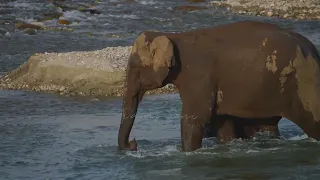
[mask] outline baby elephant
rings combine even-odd
[[[140,33],[134,42],[127,66],[127,73],[124,90],[122,115],[118,138],[119,149],[136,150],[137,146],[135,140],[129,141],[129,137],[135,118],[138,106],[143,96],[146,91],[162,87],[169,83],[177,86],[182,101],[181,126],[182,151],[192,151],[200,148],[205,131],[205,127],[210,127],[212,133],[216,135],[222,143],[238,137],[249,137],[260,129],[264,131],[268,129],[278,134],[277,125],[280,118],[284,117],[291,120],[303,129],[308,136],[320,140],[320,83],[319,54],[315,46],[305,37],[297,33],[274,24],[256,21],[242,21],[208,28],[176,33],[147,31]],[[212,126],[208,126],[209,121]]]

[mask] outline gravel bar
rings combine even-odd
[[[258,16],[265,16],[274,17],[272,16],[280,17],[288,19],[297,19],[320,20],[320,0],[221,0],[219,1],[213,1],[209,2],[209,5],[214,6],[225,7],[233,13],[236,14],[242,14]]]
[[[132,46],[117,47],[108,47],[100,50],[90,51],[77,51],[62,53],[37,53],[30,57],[27,62],[26,62],[16,69],[0,77],[0,88],[10,90],[22,90],[42,92],[55,93],[62,95],[73,96],[71,95],[84,96],[123,96],[123,88],[127,63]],[[145,94],[175,93],[178,90],[171,84],[162,88],[149,91]]]

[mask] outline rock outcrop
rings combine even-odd
[[[63,53],[48,53],[36,54],[30,57],[29,60],[16,69],[12,71],[0,78],[0,89],[2,89],[36,91],[40,92],[57,93],[63,95],[94,96],[122,96],[125,77],[126,64],[131,50],[131,46],[126,47],[108,47],[104,49],[93,51],[79,51]],[[153,90],[146,93],[146,94],[167,93],[178,92],[172,85],[168,85],[160,89]]]
[[[218,1],[213,1],[208,4],[215,6],[225,7],[233,13],[238,14],[243,14],[259,16],[275,16],[290,19],[320,19],[320,0],[220,0]]]

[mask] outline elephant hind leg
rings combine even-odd
[[[217,128],[215,122],[211,116],[211,119],[206,123],[204,127],[204,131],[203,138],[205,138],[216,137],[217,135]]]
[[[209,133],[206,135],[215,136],[217,140],[217,143],[221,143],[220,144],[229,142],[234,139],[239,138],[236,136],[235,125],[235,121],[237,118],[233,116],[227,115],[215,115],[212,119],[210,125]]]
[[[282,117],[278,116],[267,118],[256,118],[250,119],[246,118],[242,118],[226,115],[218,115],[213,117],[211,121],[206,124],[204,130],[204,138],[213,137],[217,137],[218,142],[227,142],[233,139],[238,138],[247,139],[251,138],[258,132],[269,132],[275,136],[279,136],[280,134],[278,127],[278,124]]]
[[[252,138],[257,132],[269,132],[275,136],[279,136],[280,134],[278,127],[278,124],[282,117],[278,116],[274,116],[276,117],[264,118],[256,118],[252,119],[242,118],[238,118],[235,122],[236,131],[237,137],[241,138],[246,139]]]
[[[230,117],[225,117],[225,118],[217,120],[218,124],[217,137],[217,143],[226,143],[231,141],[232,140],[237,138],[236,134],[235,127],[234,119]]]
[[[289,114],[288,116],[284,115],[284,117],[285,117],[293,122],[297,125],[311,138],[313,138],[319,141],[320,139],[320,121],[315,119],[314,118],[311,112],[305,111],[306,110],[301,110],[297,112],[290,116]]]

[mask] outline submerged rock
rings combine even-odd
[[[212,6],[228,7],[230,11],[236,14],[240,14],[257,15],[267,16],[271,17],[274,16],[291,19],[291,18],[298,19],[320,19],[320,0],[215,0],[217,1],[212,1],[208,4]]]
[[[201,6],[197,6],[183,5],[185,6],[179,6],[174,8],[175,10],[188,11],[192,11],[199,10],[208,9],[205,7]]]
[[[88,12],[92,14],[101,14],[100,11],[99,11],[95,9],[79,9],[79,11],[84,12]]]
[[[49,12],[51,13],[47,13],[43,14],[43,18],[39,20],[42,21],[50,20],[57,19],[58,19],[64,14],[60,12]]]
[[[31,24],[23,22],[19,22],[16,24],[16,28],[21,30],[28,29],[38,29],[36,30],[42,29],[42,26],[41,26],[37,24]]]
[[[3,35],[7,33],[7,30],[0,28],[0,35]]]
[[[206,2],[206,0],[187,0],[188,3],[197,3]]]
[[[67,25],[71,24],[71,22],[67,20],[62,19],[58,19],[58,23],[60,24]]]
[[[33,35],[37,34],[37,30],[35,29],[28,28],[24,30],[24,33],[31,35]]]
[[[62,95],[95,96],[122,96],[125,77],[126,64],[132,47],[130,46],[125,47],[108,47],[104,49],[93,51],[79,51],[63,53],[50,53],[36,54],[30,57],[28,61],[23,64],[18,68],[1,77],[0,80],[0,89],[23,90],[56,93]],[[148,94],[178,92],[171,84],[163,88],[150,91],[145,94]]]
[[[68,11],[77,10],[83,12],[88,12],[92,14],[100,14],[100,11],[99,11],[95,9],[93,9],[93,7],[88,5],[79,3],[77,4],[67,4],[60,2],[56,2],[56,1],[51,4],[55,5],[57,7],[61,8],[63,12],[64,11]]]

